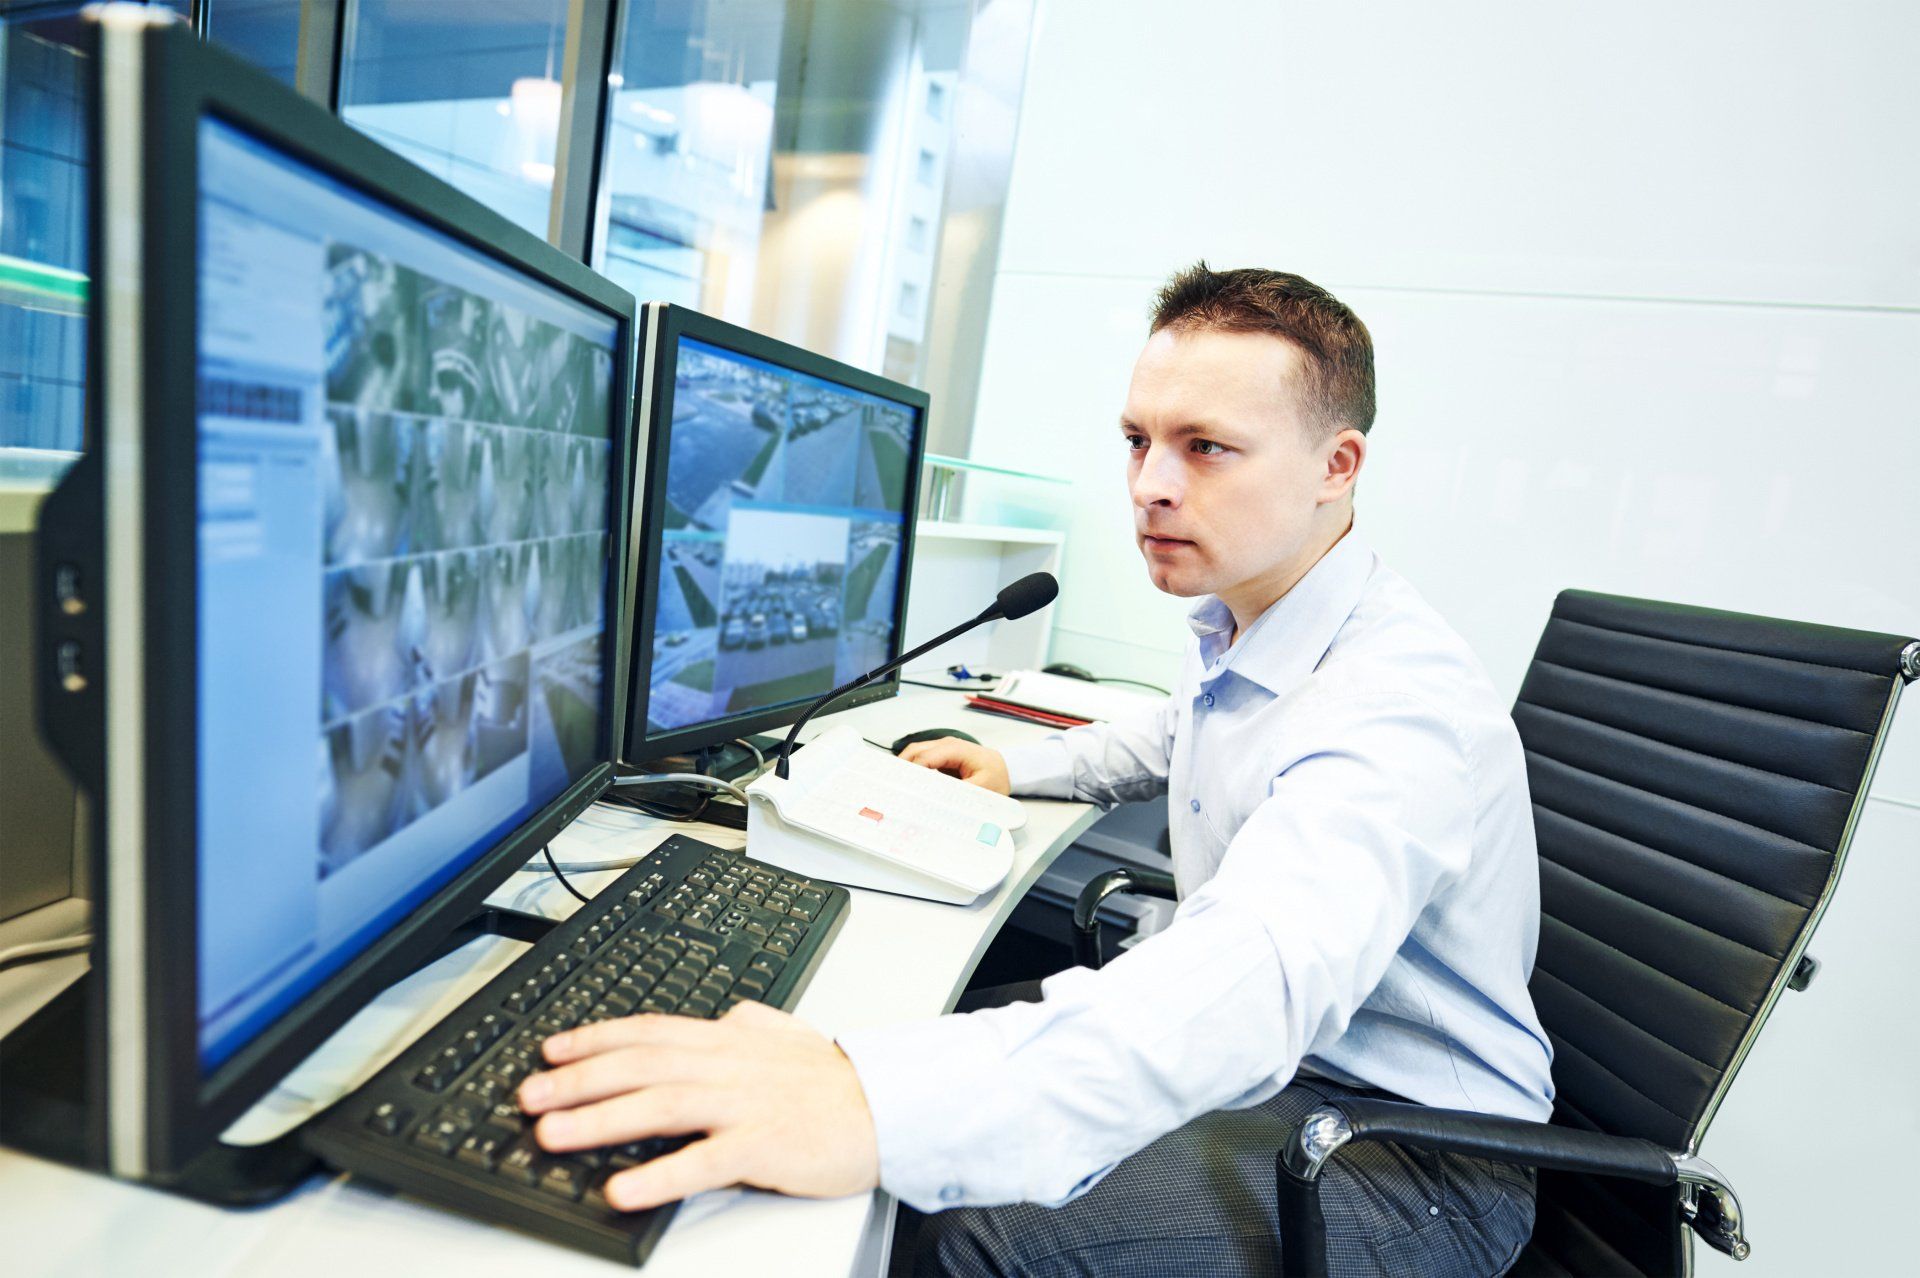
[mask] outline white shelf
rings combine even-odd
[[[933,538],[961,541],[980,541],[1007,544],[1060,546],[1064,543],[1064,532],[1059,530],[927,520],[922,520],[917,524],[916,535],[920,539]]]

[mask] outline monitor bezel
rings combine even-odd
[[[148,1157],[151,1174],[183,1166],[365,1004],[427,960],[490,894],[608,787],[621,752],[629,659],[622,616],[630,519],[637,305],[631,295],[550,245],[406,161],[266,74],[172,26],[149,33],[144,60],[143,185],[144,491],[171,499],[145,502],[147,580],[154,585],[140,624],[146,645],[145,919]],[[202,1070],[199,1028],[197,876],[197,381],[199,124],[211,116],[611,318],[617,324],[606,612],[605,676],[609,690],[604,756],[590,771],[435,891],[424,903],[215,1068]]]
[[[647,735],[650,681],[665,503],[665,477],[670,441],[678,342],[685,337],[908,406],[917,414],[918,426],[909,455],[900,562],[889,661],[903,651],[924,456],[929,432],[930,396],[925,391],[677,304],[647,303],[642,361],[649,372],[639,391],[636,419],[644,435],[645,481],[635,485],[634,622],[628,639],[632,663],[626,743],[634,765],[720,745],[751,733],[792,724],[810,703],[806,701]],[[897,671],[833,703],[832,713],[896,695],[901,682]]]

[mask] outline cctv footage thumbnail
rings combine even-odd
[[[529,753],[533,792],[555,793],[589,767],[597,749],[608,544],[612,355],[574,333],[353,246],[335,243],[328,250],[326,425],[322,435],[325,575],[321,729],[326,748],[320,873],[332,874],[507,763]]]

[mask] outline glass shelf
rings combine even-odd
[[[920,518],[952,525],[978,525],[1060,530],[1065,527],[1064,497],[1072,482],[1064,478],[1017,470],[961,458],[929,454],[924,459]]]

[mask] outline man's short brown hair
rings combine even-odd
[[[1253,268],[1213,271],[1202,261],[1174,275],[1157,295],[1149,335],[1165,329],[1184,331],[1266,332],[1299,347],[1305,359],[1299,398],[1308,415],[1329,434],[1349,428],[1368,433],[1376,411],[1372,346],[1369,331],[1353,311],[1324,289],[1295,274]]]

